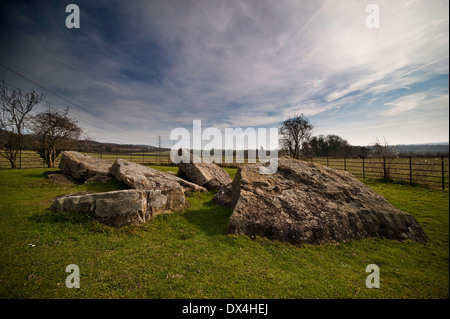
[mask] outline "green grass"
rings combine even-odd
[[[126,188],[123,184],[114,181],[106,184],[92,184],[69,187],[56,186],[42,178],[44,170],[0,170],[0,298],[449,298],[449,192],[415,186],[382,183],[374,181],[365,182],[397,206],[416,217],[433,241],[425,246],[415,242],[401,242],[379,239],[366,239],[343,244],[310,245],[294,246],[261,238],[251,239],[246,236],[229,236],[224,233],[232,210],[215,206],[211,201],[213,192],[187,197],[190,207],[181,211],[159,216],[143,225],[117,229],[105,226],[87,217],[69,213],[51,213],[48,208],[54,196],[84,190],[100,192]],[[381,289],[366,289],[365,284],[367,264],[376,264],[380,267]],[[65,269],[68,264],[77,264],[80,269],[80,289],[68,289],[65,285],[66,274]],[[173,170],[173,167],[158,167],[163,170]],[[235,174],[236,170],[227,169],[228,173]]]

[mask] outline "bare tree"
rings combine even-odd
[[[284,121],[279,128],[280,142],[281,145],[284,150],[288,151],[291,157],[299,159],[301,154],[303,145],[309,141],[313,129],[313,125],[309,121],[302,113],[301,115],[297,115]]]
[[[82,130],[75,121],[68,117],[69,108],[61,112],[51,108],[33,117],[31,124],[31,128],[35,133],[37,137],[37,145],[36,150],[37,152],[49,168],[54,167],[56,159],[63,148],[66,148],[78,140],[82,132]]]
[[[397,151],[394,146],[390,146],[388,141],[383,136],[383,142],[380,142],[377,138],[374,144],[374,156],[378,158],[382,159],[383,163],[380,163],[380,172],[385,180],[391,180],[391,174],[393,167],[393,161],[397,156]]]
[[[20,153],[22,148],[23,134],[29,119],[29,114],[35,106],[43,100],[44,96],[43,94],[39,94],[33,90],[29,92],[25,92],[20,89],[9,89],[6,83],[2,80],[0,84],[0,101],[1,105],[0,118],[0,155],[7,159],[10,163],[12,168],[17,168],[17,158]]]

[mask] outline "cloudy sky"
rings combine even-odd
[[[314,134],[338,134],[354,145],[368,145],[384,137],[392,144],[449,142],[449,0],[291,0],[263,0],[65,1],[14,1],[0,2],[0,78],[12,86],[40,91],[46,94],[46,100],[58,108],[70,107],[70,112],[93,138],[98,141],[154,145],[161,134],[164,146],[172,146],[169,136],[172,129],[180,127],[192,128],[192,120],[201,120],[203,128],[214,126],[222,130],[227,127],[276,127],[288,117],[304,113],[315,126]],[[80,29],[66,28],[66,5],[76,3],[80,9]],[[380,28],[368,28],[366,7],[373,2],[380,7]]]

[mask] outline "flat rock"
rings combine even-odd
[[[178,164],[179,170],[177,176],[204,187],[209,190],[215,189],[216,190],[231,183],[232,181],[228,173],[224,169],[213,163],[206,162],[196,155],[191,154],[184,150],[180,150],[183,152],[191,159],[188,163],[181,162]]]
[[[47,179],[58,185],[74,185],[78,184],[76,180],[75,180],[68,174],[63,173],[59,171],[52,171],[48,172],[45,172],[46,178]]]
[[[277,173],[266,175],[259,174],[259,164],[241,167],[237,173],[232,185],[232,207],[234,207],[227,229],[227,234],[243,234],[251,236],[258,236],[298,244],[306,243],[311,244],[346,242],[361,238],[376,237],[397,240],[412,240],[425,243],[430,240],[414,217],[390,204],[386,199],[368,187],[348,172],[329,168],[320,165],[282,157],[278,162]]]
[[[86,155],[78,152],[72,151],[63,151],[61,159],[59,166],[59,168],[62,172],[71,176],[75,179],[88,180],[88,179],[97,175],[104,176],[110,175],[109,170],[112,164],[112,163],[102,159]]]
[[[105,183],[109,182],[114,179],[114,177],[105,175],[93,175],[95,176],[91,177],[84,182],[87,183],[95,182],[99,183]]]
[[[203,187],[187,181],[168,173],[163,172],[152,168],[128,161],[119,158],[110,168],[110,173],[118,180],[128,185],[129,187],[137,189],[177,189],[179,188],[187,192],[203,192],[207,190]]]
[[[213,198],[213,202],[217,205],[227,207],[231,207],[232,205],[232,183],[229,184],[221,187],[218,191],[214,196]]]
[[[107,225],[117,227],[142,224],[161,213],[166,213],[181,209],[185,206],[185,201],[184,194],[179,190],[144,190],[131,189],[101,193],[92,193],[86,192],[60,196],[54,199],[51,208],[54,211],[69,211],[93,215],[94,218]]]

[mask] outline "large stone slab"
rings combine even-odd
[[[184,191],[189,192],[206,192],[205,188],[193,183],[187,181],[168,173],[159,171],[153,168],[135,163],[127,161],[123,159],[119,159],[114,162],[109,171],[116,179],[126,184],[132,188],[141,189],[163,189],[180,188]]]
[[[180,178],[168,173],[163,172],[152,168],[128,161],[119,158],[111,167],[109,171],[116,179],[128,185],[129,187],[139,189],[175,189],[180,188],[184,191],[189,192],[203,192],[207,190],[203,187]]]
[[[52,211],[69,211],[93,215],[99,221],[107,225],[117,227],[127,226],[132,224],[136,225],[144,223],[159,214],[169,212],[183,208],[185,205],[185,200],[183,192],[179,189],[159,190],[142,190],[130,189],[117,191],[101,193],[88,193],[84,192],[55,198],[51,206]]]
[[[109,176],[109,170],[112,164],[112,163],[102,159],[86,155],[78,152],[72,151],[64,151],[62,154],[60,163],[59,168],[62,172],[71,176],[75,179],[87,180],[95,176]]]
[[[224,186],[220,188],[213,198],[213,202],[214,204],[226,207],[231,207],[232,205],[232,183],[229,184]]]
[[[213,189],[217,190],[224,186],[229,185],[232,181],[228,173],[224,169],[213,163],[206,162],[196,155],[191,154],[185,150],[180,150],[185,153],[186,157],[191,159],[188,163],[182,162],[178,163],[179,170],[177,176],[187,180],[204,187],[209,190]]]
[[[47,179],[58,185],[76,185],[77,181],[73,179],[73,177],[60,171],[48,171],[44,173]]]
[[[227,234],[244,234],[252,236],[260,236],[296,244],[306,243],[315,244],[330,242],[343,242],[370,237],[377,237],[398,240],[412,240],[424,243],[430,240],[415,218],[390,204],[385,198],[378,194],[347,172],[329,168],[319,165],[282,157],[278,162],[278,171],[273,175],[259,175],[259,164],[251,165],[240,168],[232,185],[232,207],[234,207],[227,229]]]

